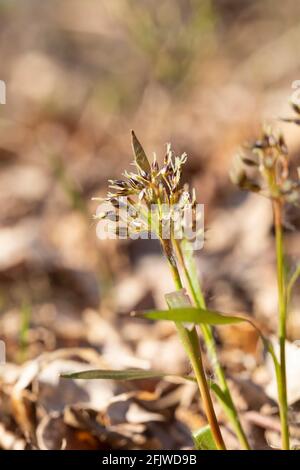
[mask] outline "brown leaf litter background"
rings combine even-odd
[[[129,128],[134,128],[149,155],[155,150],[161,159],[168,141],[178,153],[186,151],[189,157],[184,179],[196,186],[199,202],[205,203],[206,244],[196,256],[208,305],[226,312],[245,312],[255,317],[267,335],[276,332],[276,288],[273,229],[268,200],[242,194],[229,183],[228,174],[232,156],[239,144],[256,136],[261,122],[288,115],[288,100],[293,80],[299,79],[300,6],[298,1],[163,0],[99,2],[95,0],[13,1],[3,0],[0,4],[0,35],[1,79],[7,82],[7,105],[0,105],[0,248],[0,339],[6,343],[6,363],[0,366],[0,449],[179,449],[192,447],[190,432],[205,423],[194,384],[177,379],[126,382],[102,381],[68,381],[58,377],[63,372],[94,368],[121,368],[132,367],[162,369],[171,373],[186,373],[190,370],[172,325],[130,318],[130,311],[164,305],[164,294],[173,290],[167,267],[155,241],[98,241],[92,215],[97,206],[90,197],[105,195],[108,178],[118,177],[132,159]],[[247,324],[218,328],[216,334],[220,356],[228,374],[233,393],[252,443],[257,449],[279,446],[279,422],[273,373],[256,334]],[[292,444],[300,445],[300,352],[297,341],[300,335],[299,288],[295,292],[289,317],[287,358]],[[287,214],[287,221],[297,229],[286,233],[288,257],[299,260],[299,211]],[[295,165],[299,164],[300,132],[297,126],[282,124]],[[227,444],[232,448],[239,446],[221,409],[216,407]]]

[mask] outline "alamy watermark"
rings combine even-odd
[[[114,199],[114,204],[110,201],[105,201],[98,206],[95,217],[98,221],[96,230],[98,239],[130,239],[134,240],[139,239],[158,239],[167,240],[173,238],[177,240],[184,239],[190,241],[189,246],[191,250],[200,250],[204,244],[204,204],[175,204],[171,206],[168,204],[153,204],[149,207],[131,203],[129,198],[125,197],[119,197]]]

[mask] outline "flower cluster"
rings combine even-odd
[[[203,219],[199,230],[199,218],[204,215],[199,213],[194,189],[190,194],[188,185],[180,186],[183,167],[187,159],[187,155],[175,156],[169,144],[162,164],[160,168],[155,154],[151,164],[148,159],[145,152],[133,131],[132,132],[132,143],[134,158],[133,165],[136,171],[124,171],[124,179],[109,180],[109,191],[106,198],[100,200],[110,206],[97,213],[96,218],[102,220],[108,220],[117,222],[120,231],[120,221],[123,222],[123,238],[127,236],[133,238],[139,234],[154,234],[155,238],[173,237],[182,238],[182,233],[192,235],[187,237],[191,239],[203,231]]]
[[[273,131],[269,126],[263,130],[261,138],[250,145],[245,146],[237,155],[232,169],[230,173],[232,181],[242,189],[258,192],[270,198],[279,200],[294,204],[298,204],[300,200],[300,175],[298,170],[298,179],[292,179],[290,175],[288,151],[283,135],[279,132]]]

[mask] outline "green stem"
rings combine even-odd
[[[289,439],[288,414],[287,391],[286,368],[286,354],[285,350],[286,334],[287,301],[287,296],[285,284],[284,258],[283,249],[282,213],[282,202],[278,199],[273,199],[273,213],[275,229],[276,245],[277,271],[278,295],[279,323],[278,330],[280,357],[280,373],[277,381],[279,406],[280,414],[282,437],[282,448],[285,450],[289,450],[290,446]]]
[[[249,443],[238,416],[238,413],[234,405],[225,375],[224,371],[219,361],[212,329],[209,325],[202,325],[201,329],[207,349],[217,377],[220,386],[226,396],[229,407],[225,409],[243,449],[247,450],[251,450]],[[206,307],[205,300],[199,283],[198,289],[196,290],[189,270],[185,262],[181,247],[179,241],[175,239],[173,241],[178,259],[183,269],[184,274],[188,284],[191,295],[196,306],[199,308],[205,309]]]
[[[203,404],[203,407],[215,441],[218,450],[226,450],[226,448],[215,413],[204,368],[198,335],[195,327],[190,330],[186,328],[180,323],[175,322],[176,326],[179,335],[194,371]],[[168,261],[175,285],[177,290],[181,290],[183,287],[173,252],[172,245],[169,240],[161,240],[162,247]]]

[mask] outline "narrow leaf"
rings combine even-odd
[[[209,425],[206,426],[201,428],[193,433],[193,439],[195,446],[196,450],[217,450],[217,448],[214,441],[211,430]]]
[[[117,370],[107,370],[98,369],[94,370],[88,370],[80,372],[62,374],[61,376],[64,378],[81,379],[102,379],[125,380],[134,380],[165,377],[167,374],[163,372],[156,371],[142,370],[137,369]]]
[[[151,171],[150,163],[149,162],[145,152],[142,146],[136,136],[133,130],[132,131],[132,145],[136,163],[140,170],[141,170],[149,174]]]
[[[166,373],[166,372],[147,370],[138,369],[116,370],[97,369],[95,370],[88,370],[80,372],[68,373],[61,374],[61,377],[71,379],[100,379],[104,380],[106,379],[123,381],[121,380],[137,380],[158,378],[171,377],[180,378],[191,381],[195,381],[195,377],[183,375]]]
[[[149,319],[158,320],[166,320],[183,323],[201,324],[218,325],[223,325],[235,323],[239,323],[245,321],[245,319],[241,317],[235,316],[224,315],[216,311],[209,310],[191,307],[183,307],[179,308],[174,308],[167,310],[158,310],[148,311],[142,314],[143,316]]]
[[[277,371],[280,366],[273,347],[271,343],[263,334],[253,321],[245,316],[231,316],[223,314],[219,312],[200,308],[195,308],[186,306],[188,307],[176,308],[171,308],[168,310],[156,310],[144,312],[142,315],[146,318],[157,320],[167,320],[176,322],[178,324],[187,323],[203,325],[225,325],[238,323],[246,321],[257,331],[265,347],[271,356],[276,370]]]

